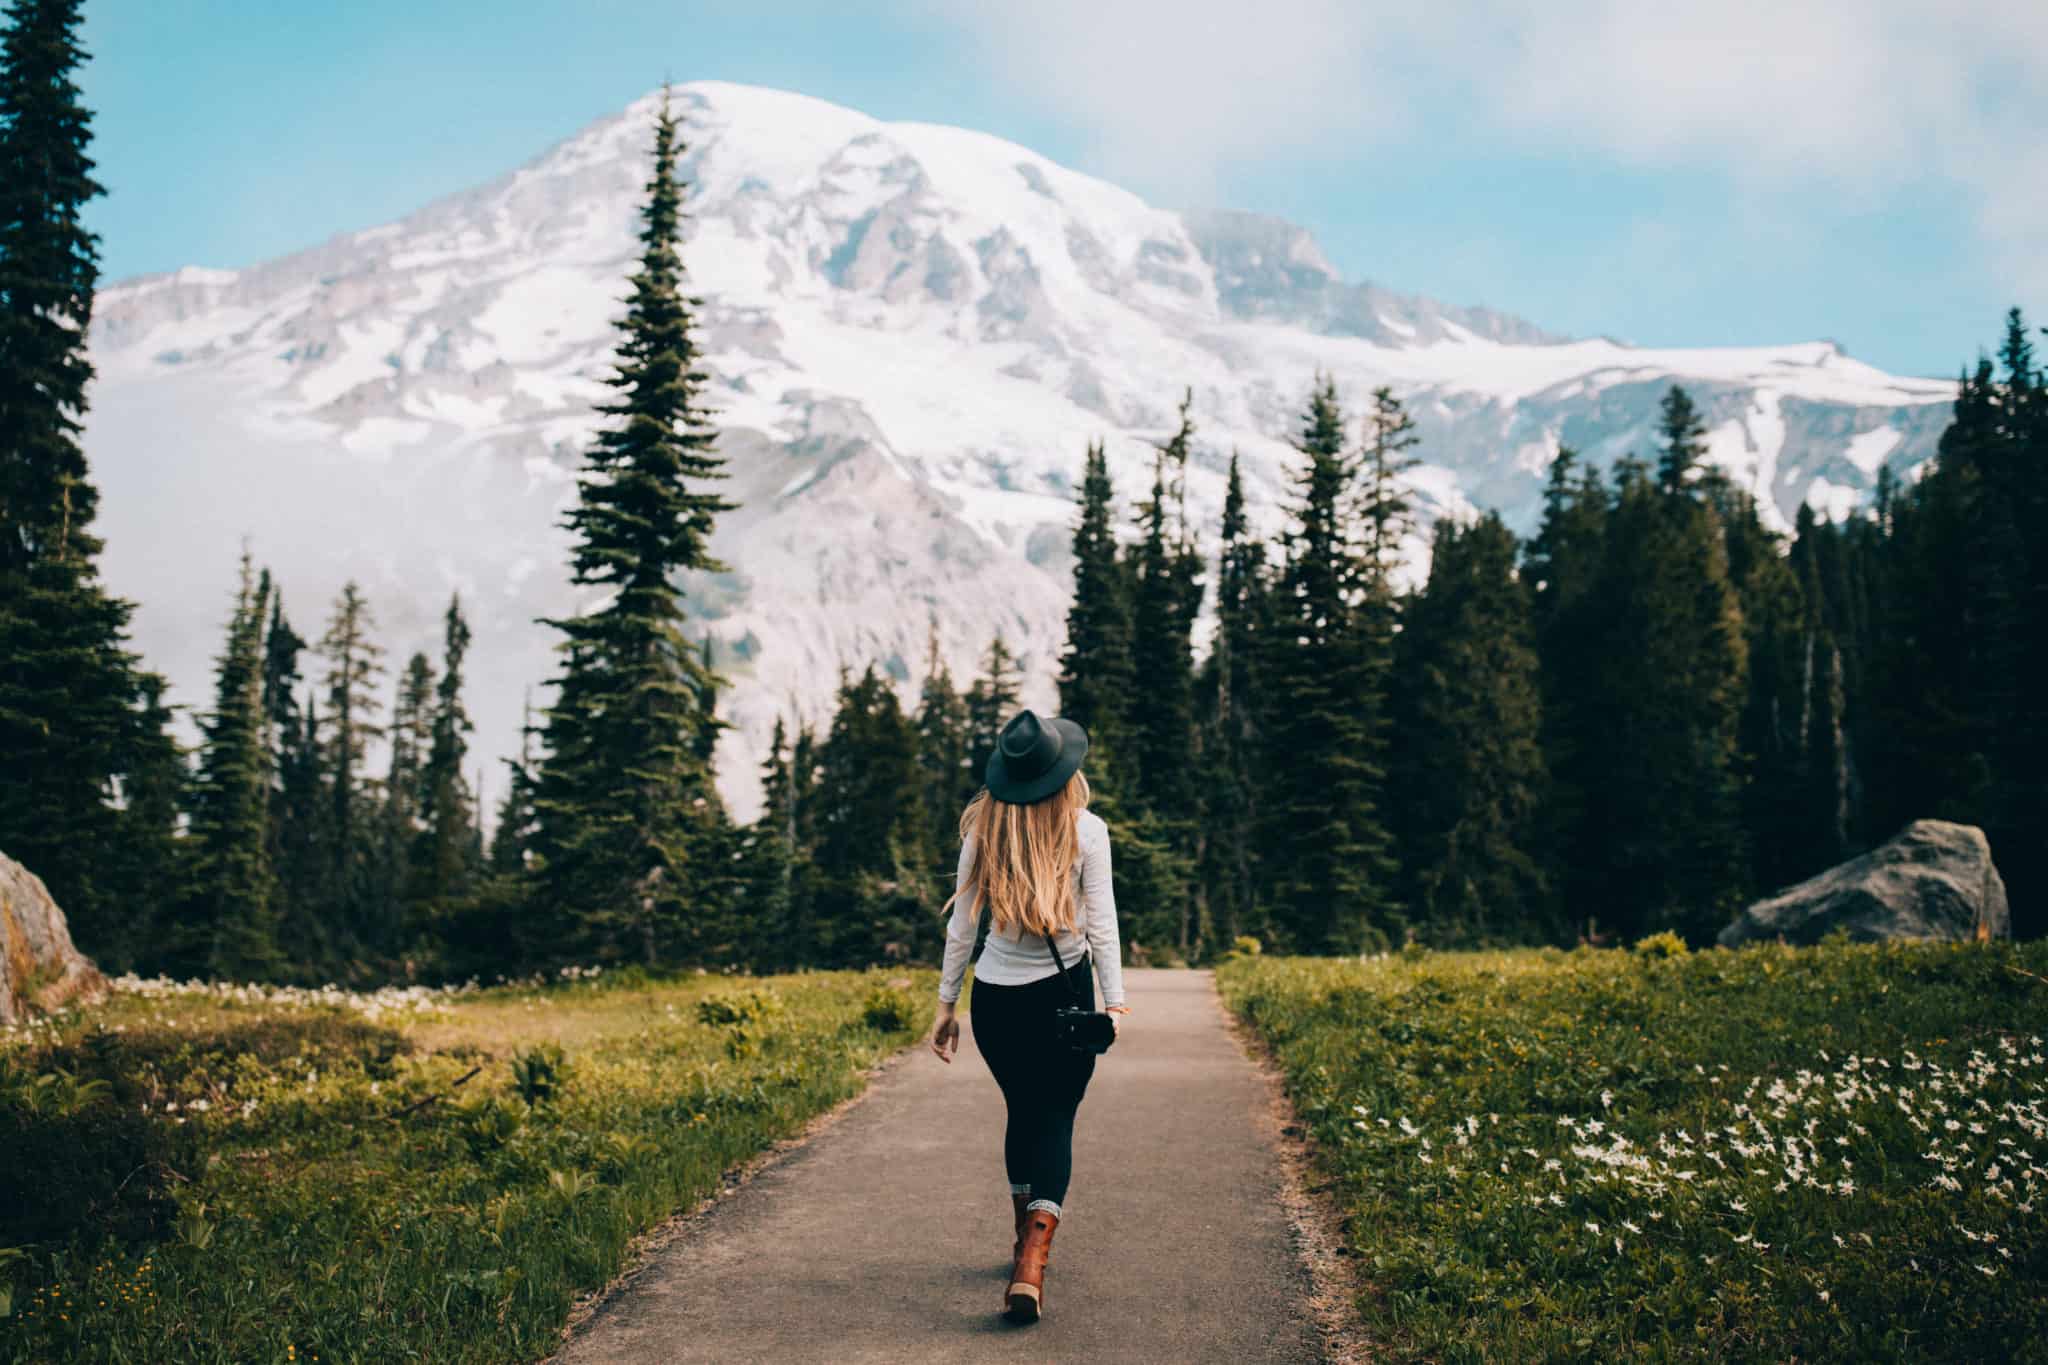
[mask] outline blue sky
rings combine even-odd
[[[1904,373],[1948,375],[1996,340],[2004,308],[2016,302],[2048,323],[2048,12],[2037,0],[1551,0],[1443,0],[1398,6],[1349,0],[1104,0],[685,3],[639,0],[515,4],[452,0],[281,7],[252,0],[87,0],[85,87],[106,196],[91,208],[107,279],[190,264],[241,266],[409,212],[436,196],[495,176],[671,77],[724,79],[795,89],[887,118],[953,123],[999,134],[1171,206],[1217,205],[1276,213],[1308,226],[1346,277],[1519,314],[1551,330],[1655,344],[1744,344],[1833,337],[1853,355]]]

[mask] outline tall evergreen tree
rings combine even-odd
[[[1201,595],[1198,573],[1191,572],[1185,502],[1185,473],[1194,431],[1190,391],[1180,403],[1178,427],[1168,440],[1155,448],[1151,494],[1137,509],[1138,538],[1128,572],[1131,596],[1131,654],[1135,677],[1143,679],[1143,702],[1129,709],[1128,724],[1138,799],[1174,824],[1193,823],[1194,770],[1189,760],[1193,727],[1192,694],[1193,670],[1191,635]]]
[[[372,637],[375,624],[368,604],[352,579],[338,595],[319,648],[328,665],[325,678],[326,730],[319,736],[320,762],[329,802],[324,836],[329,862],[327,874],[332,901],[326,916],[335,939],[351,953],[376,939],[376,915],[372,871],[375,854],[373,815],[378,783],[365,775],[369,744],[383,736],[376,683],[384,673],[384,648]]]
[[[1138,538],[1125,570],[1131,598],[1131,657],[1135,677],[1144,679],[1143,697],[1128,707],[1122,729],[1128,737],[1128,765],[1109,779],[1128,825],[1135,814],[1162,860],[1152,873],[1170,899],[1154,904],[1148,895],[1129,909],[1135,939],[1168,942],[1182,959],[1201,955],[1210,934],[1203,888],[1195,874],[1203,854],[1203,826],[1194,776],[1200,759],[1194,711],[1193,629],[1203,594],[1200,559],[1186,515],[1185,476],[1194,431],[1191,390],[1183,395],[1176,432],[1155,449],[1151,494],[1137,509]]]
[[[332,807],[327,778],[317,692],[310,685],[296,723],[279,734],[276,766],[280,784],[273,801],[274,861],[281,883],[280,947],[296,974],[332,981],[346,935],[335,917],[339,899],[334,879],[335,865],[330,824]]]
[[[291,625],[282,606],[282,591],[273,591],[263,647],[262,695],[263,743],[269,762],[269,856],[279,882],[278,944],[294,976],[326,978],[333,958],[332,927],[325,919],[333,904],[332,883],[333,860],[326,833],[331,806],[325,790],[314,698],[310,690],[302,707],[300,656],[310,645]]]
[[[1135,961],[1147,960],[1156,948],[1179,940],[1188,892],[1187,862],[1159,817],[1142,798],[1135,738],[1129,721],[1136,690],[1131,562],[1120,556],[1114,529],[1114,492],[1102,446],[1096,442],[1087,449],[1074,543],[1075,593],[1068,615],[1068,639],[1059,677],[1061,714],[1082,724],[1091,738],[1086,768],[1094,811],[1117,831],[1114,889],[1123,926],[1122,942]],[[980,768],[976,766],[964,791],[969,795],[981,785]]]
[[[433,666],[424,652],[414,651],[399,681],[393,708],[388,766],[383,786],[384,799],[378,812],[377,847],[374,868],[377,889],[375,941],[383,952],[391,955],[405,950],[413,927],[408,905],[414,894],[416,852],[424,827],[420,818],[426,758],[431,746],[436,683]]]
[[[1659,430],[1663,446],[1657,465],[1660,486],[1668,493],[1678,493],[1690,484],[1706,453],[1704,424],[1689,394],[1680,386],[1672,385],[1661,402]]]
[[[1200,874],[1218,940],[1226,946],[1243,933],[1258,936],[1266,932],[1258,898],[1256,834],[1263,769],[1258,704],[1261,678],[1257,663],[1270,625],[1266,577],[1266,547],[1250,533],[1240,461],[1233,452],[1223,506],[1217,574],[1216,629],[1213,647],[1203,667],[1199,692],[1205,761],[1211,775],[1203,819],[1207,837]]]
[[[832,728],[819,750],[816,802],[819,815],[814,852],[821,948],[828,963],[851,966],[921,956],[937,937],[934,890],[916,758],[915,729],[888,682],[871,664],[858,679],[842,679]]]
[[[1637,462],[1627,462],[1605,539],[1606,556],[1596,603],[1608,659],[1594,681],[1606,727],[1602,769],[1589,799],[1595,886],[1589,900],[1576,909],[1629,938],[1668,927],[1701,941],[1719,929],[1746,892],[1746,856],[1740,819],[1739,724],[1746,695],[1746,650],[1739,599],[1729,579],[1723,529],[1710,504],[1661,480],[1652,485]]]
[[[184,748],[171,732],[173,707],[164,700],[165,681],[155,673],[142,673],[143,704],[139,718],[140,745],[124,777],[117,843],[107,851],[113,890],[132,910],[99,936],[108,945],[95,952],[95,962],[110,974],[128,971],[156,972],[161,934],[181,906],[190,902],[189,848],[180,826],[192,778]]]
[[[629,954],[655,963],[666,924],[681,920],[702,888],[690,849],[704,834],[704,813],[715,801],[706,731],[716,723],[704,703],[715,684],[698,652],[684,639],[679,573],[722,570],[707,545],[716,515],[734,506],[704,487],[725,474],[701,394],[705,382],[677,243],[682,217],[677,120],[665,96],[655,127],[653,167],[642,212],[641,255],[617,349],[616,401],[599,407],[615,423],[598,436],[564,525],[573,534],[572,581],[610,590],[601,607],[570,618],[541,618],[563,632],[564,662],[546,724],[546,751],[536,783],[538,873],[548,911],[562,923],[568,948],[615,959]],[[703,869],[705,883],[725,869]]]
[[[744,959],[762,970],[786,970],[809,962],[812,943],[809,918],[802,900],[809,893],[805,867],[808,851],[799,842],[796,786],[784,721],[778,716],[763,769],[763,809],[747,835],[745,875],[748,889]]]
[[[1866,826],[1872,839],[1886,837],[1909,819],[1930,815],[1983,826],[2009,890],[2017,934],[2039,933],[2048,923],[2040,908],[2048,870],[2038,831],[2048,818],[2048,701],[2037,681],[2048,661],[2048,428],[2041,376],[2022,317],[2009,314],[1998,366],[1987,356],[1961,378],[1953,416],[1927,474],[1891,501],[1869,687],[1873,697],[1863,743],[1869,759]]]
[[[916,717],[920,797],[928,824],[926,843],[933,859],[933,877],[949,875],[953,870],[952,858],[959,843],[958,823],[962,810],[961,793],[979,785],[978,776],[970,772],[970,719],[965,699],[957,692],[940,649],[937,620],[930,622],[925,676]]]
[[[123,779],[160,760],[165,736],[149,724],[164,712],[148,702],[163,680],[143,673],[125,638],[135,604],[109,595],[97,575],[103,541],[91,530],[99,502],[79,437],[93,370],[85,348],[98,274],[96,236],[83,227],[84,205],[102,192],[89,155],[90,119],[74,77],[86,57],[78,40],[81,0],[12,0],[0,38],[0,774],[0,848],[39,875],[69,917],[75,940],[86,953],[104,953],[132,938],[136,904],[121,899],[119,862],[105,856],[126,825],[118,802]]]
[[[1404,610],[1395,688],[1398,742],[1392,764],[1402,799],[1397,814],[1408,894],[1422,937],[1444,946],[1553,939],[1544,871],[1538,857],[1544,789],[1540,680],[1526,593],[1515,576],[1516,539],[1493,513],[1467,528],[1448,518],[1436,522],[1428,583]]]
[[[1754,497],[1722,481],[1715,484],[1710,497],[1721,526],[1730,583],[1736,594],[1744,628],[1747,678],[1739,741],[1739,776],[1745,837],[1752,859],[1747,884],[1764,891],[1787,885],[1829,865],[1812,862],[1815,825],[1806,804],[1811,794],[1806,779],[1812,684],[1809,629],[1804,598],[1781,537],[1764,525]]]
[[[463,776],[468,734],[474,729],[463,700],[464,666],[471,635],[458,594],[453,594],[444,617],[443,663],[436,689],[420,790],[420,819],[424,832],[416,860],[416,894],[432,914],[445,906],[449,899],[465,892],[480,869],[476,852],[478,837],[474,797]]]
[[[1359,604],[1367,573],[1354,511],[1358,465],[1346,450],[1344,422],[1333,381],[1325,376],[1311,394],[1296,447],[1306,456],[1274,599],[1273,633],[1260,661],[1268,686],[1264,722],[1271,782],[1259,817],[1266,890],[1280,946],[1299,952],[1352,952],[1389,942],[1393,862],[1374,799],[1384,776],[1376,751],[1376,714],[1383,701]]]
[[[1610,496],[1598,469],[1582,463],[1573,448],[1561,447],[1548,473],[1541,526],[1528,545],[1523,580],[1530,594],[1534,640],[1541,665],[1543,748],[1547,772],[1547,797],[1540,816],[1548,875],[1554,894],[1571,915],[1585,917],[1603,892],[1595,844],[1606,836],[1589,817],[1592,801],[1601,788],[1610,751],[1599,683],[1607,649],[1600,603]]]
[[[170,965],[174,970],[232,980],[263,980],[277,975],[284,966],[277,944],[277,882],[269,859],[267,755],[264,750],[261,705],[263,629],[269,608],[267,575],[259,587],[246,546],[241,557],[240,581],[223,650],[217,658],[214,712],[204,722],[198,779],[194,789],[191,826],[197,860],[193,899],[171,938]]]
[[[952,805],[958,811],[983,784],[984,773],[1002,727],[1017,711],[1021,680],[1014,657],[999,631],[994,635],[984,659],[982,675],[971,684],[964,702],[967,722],[968,757],[961,789]]]
[[[490,845],[489,864],[494,873],[516,873],[525,871],[527,854],[536,821],[532,803],[534,766],[533,741],[539,731],[533,720],[530,689],[522,705],[521,744],[518,758],[502,760],[508,768],[507,794],[499,807]]]
[[[1363,600],[1370,614],[1389,615],[1394,594],[1390,582],[1401,558],[1402,540],[1413,527],[1413,505],[1401,480],[1421,462],[1409,453],[1419,442],[1413,419],[1389,387],[1379,386],[1372,394],[1372,408],[1366,419],[1364,445],[1358,475],[1359,516],[1362,524]]]
[[[1133,691],[1132,626],[1129,586],[1114,532],[1114,492],[1103,447],[1097,441],[1086,449],[1079,515],[1073,539],[1074,593],[1067,620],[1067,646],[1061,660],[1059,683],[1061,715],[1080,723],[1090,734],[1092,747],[1106,755],[1121,749],[1120,735]]]
[[[1840,571],[1841,537],[1832,523],[1819,521],[1810,505],[1801,504],[1795,520],[1795,538],[1786,562],[1799,587],[1798,686],[1799,710],[1795,728],[1796,760],[1790,781],[1798,795],[1790,802],[1794,875],[1805,875],[1840,862],[1848,854],[1857,797],[1848,702],[1850,673],[1835,623],[1843,613],[1844,584],[1829,581]],[[1758,887],[1780,885],[1766,874],[1759,861]],[[1762,839],[1753,821],[1752,838]]]

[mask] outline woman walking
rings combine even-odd
[[[1082,726],[1060,718],[1042,719],[1026,709],[1003,728],[985,772],[986,786],[962,813],[958,884],[952,897],[932,1048],[949,1063],[960,1037],[956,1008],[969,958],[977,961],[972,1007],[974,1042],[1004,1095],[1007,1115],[1003,1144],[1016,1232],[1004,1308],[1013,1321],[1034,1322],[1043,1311],[1045,1266],[1069,1186],[1074,1117],[1106,1038],[1075,1046],[1064,1035],[1102,1018],[1083,1019],[1075,1007],[1093,1012],[1095,978],[1099,975],[1111,1039],[1128,1009],[1124,1002],[1107,826],[1086,808],[1090,791],[1080,768],[1089,743]]]

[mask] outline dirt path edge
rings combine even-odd
[[[1227,1031],[1265,1087],[1268,1103],[1256,1120],[1276,1158],[1281,1174],[1281,1201],[1288,1218],[1294,1248],[1313,1285],[1307,1306],[1322,1340],[1325,1359],[1332,1365],[1361,1365],[1379,1359],[1384,1348],[1372,1336],[1358,1306],[1371,1288],[1345,1238],[1343,1215],[1331,1192],[1333,1177],[1321,1167],[1304,1125],[1286,1094],[1283,1073],[1266,1039],[1227,1004],[1219,985],[1215,997]]]

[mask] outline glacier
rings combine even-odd
[[[1561,441],[1600,464],[1653,450],[1657,402],[1672,381],[1691,389],[1709,425],[1709,456],[1786,528],[1802,501],[1839,518],[1866,502],[1881,466],[1910,478],[1949,421],[1953,382],[1885,374],[1824,341],[1753,347],[1654,348],[1554,335],[1525,320],[1341,279],[1303,228],[1258,213],[1169,211],[993,135],[878,119],[799,94],[698,81],[673,88],[685,140],[685,261],[733,500],[712,544],[729,571],[689,578],[686,606],[727,678],[719,782],[738,818],[758,809],[758,766],[777,715],[824,723],[840,673],[879,663],[911,702],[925,675],[928,633],[963,684],[998,630],[1022,659],[1028,703],[1049,707],[1064,630],[1074,489],[1087,442],[1104,440],[1120,496],[1135,503],[1186,388],[1200,429],[1186,484],[1196,524],[1214,527],[1232,452],[1241,455],[1255,522],[1271,531],[1284,520],[1297,416],[1317,372],[1329,372],[1354,415],[1377,384],[1393,385],[1418,420],[1426,463],[1412,477],[1424,521],[1492,506],[1526,533]],[[137,604],[134,644],[186,708],[205,705],[242,545],[277,574],[294,627],[316,641],[343,581],[360,582],[387,650],[385,696],[413,649],[438,657],[441,612],[459,590],[473,629],[467,692],[486,803],[501,796],[525,698],[544,704],[557,633],[534,620],[592,604],[568,579],[562,519],[605,386],[635,244],[658,92],[600,120],[511,173],[388,223],[240,270],[189,268],[109,284],[97,297],[89,344],[98,373],[85,440],[101,488],[106,580]]]

